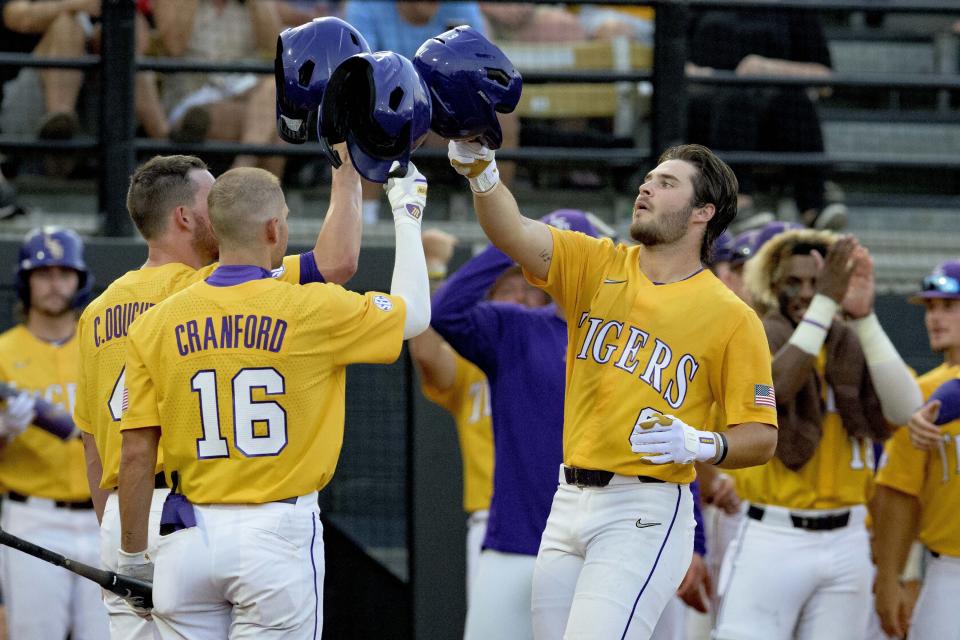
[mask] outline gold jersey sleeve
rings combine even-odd
[[[886,445],[876,481],[878,485],[886,486],[918,498],[922,506],[918,538],[934,552],[960,557],[960,519],[956,516],[960,509],[960,419],[941,426],[941,441],[936,449],[930,452],[913,448],[907,427],[900,427]],[[925,399],[944,382],[960,376],[960,366],[942,365],[917,379]]]
[[[197,270],[181,263],[170,263],[156,267],[148,267],[126,273],[115,281],[85,309],[78,324],[78,338],[80,353],[80,380],[74,416],[78,428],[94,437],[102,467],[101,488],[112,490],[116,488],[119,469],[120,441],[119,425],[124,401],[127,331],[131,323],[153,306],[175,293],[210,276],[218,265],[214,264]],[[282,266],[273,272],[274,277],[282,281],[298,284],[301,276],[300,256],[285,256]],[[162,470],[162,457],[158,460],[157,471]]]
[[[494,449],[489,386],[485,374],[475,365],[458,354],[448,345],[443,345],[454,355],[456,366],[454,383],[449,389],[441,390],[431,385],[425,379],[422,385],[423,394],[430,400],[448,411],[454,419],[457,430],[462,460],[464,485],[463,494],[464,510],[468,513],[489,509],[493,488]]]
[[[836,509],[865,503],[872,492],[875,464],[873,441],[866,438],[854,438],[848,435],[836,410],[829,387],[823,382],[825,412],[820,443],[810,460],[797,471],[790,470],[776,456],[764,465],[740,470],[737,481],[741,498],[752,502],[796,509]],[[823,379],[826,362],[826,349],[819,354],[815,365],[818,375]]]
[[[696,475],[692,465],[649,465],[630,450],[629,437],[636,424],[655,411],[670,414],[699,429],[706,429],[710,407],[716,402],[731,425],[755,421],[777,426],[776,410],[769,398],[773,394],[771,358],[763,329],[757,314],[733,294],[709,270],[702,270],[679,282],[661,285],[650,281],[639,268],[641,246],[629,247],[550,227],[555,247],[546,281],[527,275],[529,281],[548,292],[565,314],[568,330],[564,416],[564,461],[566,465],[611,471],[626,475],[648,475],[672,482],[690,483]]]
[[[121,422],[121,430],[160,426],[165,473],[178,473],[180,490],[194,503],[262,503],[310,493],[327,485],[334,472],[343,438],[345,369],[351,363],[390,363],[398,357],[402,346],[405,309],[403,299],[379,293],[357,294],[329,284],[291,285],[267,277],[224,288],[200,282],[164,301],[134,323],[130,331],[126,360],[128,405]]]
[[[79,437],[64,441],[35,426],[30,426],[20,435],[12,439],[0,453],[0,484],[8,490],[25,495],[65,501],[82,501],[90,497],[82,444]],[[0,335],[0,379],[28,392],[33,392],[69,412],[73,412],[77,390],[79,369],[78,339],[76,335],[65,343],[57,345],[40,340],[32,334],[21,324]]]

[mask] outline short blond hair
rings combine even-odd
[[[260,226],[272,218],[283,215],[284,198],[281,186],[276,176],[262,169],[250,167],[242,167],[229,170],[216,179],[208,197],[208,207],[210,221],[222,247],[230,248],[247,246],[258,240]]]

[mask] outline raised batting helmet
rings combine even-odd
[[[496,149],[502,145],[502,134],[496,113],[511,113],[516,107],[521,95],[522,85],[521,75],[499,48],[470,26],[459,26],[423,42],[412,61],[429,88],[433,109],[431,127],[441,137],[458,140],[479,139],[487,148]]]
[[[61,267],[75,270],[79,276],[78,288],[72,303],[75,308],[83,307],[89,300],[93,285],[93,279],[88,270],[84,260],[84,245],[79,235],[71,229],[55,226],[46,226],[28,231],[20,247],[16,276],[18,296],[26,308],[30,306],[29,274],[36,269],[47,267]]]
[[[279,136],[289,143],[300,144],[308,139],[312,116],[316,117],[329,79],[336,68],[347,58],[357,53],[370,52],[370,47],[359,31],[339,18],[325,16],[299,26],[282,31],[278,37],[275,67],[277,125]],[[322,125],[318,122],[318,130],[322,131]]]
[[[386,183],[393,161],[400,163],[398,171],[405,175],[410,155],[425,139],[430,127],[431,105],[426,85],[409,59],[393,52],[359,53],[345,60],[332,74],[322,101],[319,119],[328,130],[327,141],[331,144],[346,140],[353,164],[363,177],[373,182]]]

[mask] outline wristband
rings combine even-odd
[[[727,456],[728,452],[728,443],[726,438],[724,434],[720,432],[716,432],[718,439],[719,444],[718,449],[720,452],[717,457],[712,464],[717,465],[721,464]]]
[[[810,355],[818,355],[824,343],[828,331],[839,308],[839,304],[823,294],[816,294],[813,298],[801,321],[787,342]]]
[[[478,175],[472,178],[468,178],[469,183],[472,191],[477,194],[483,194],[492,190],[500,181],[498,169],[495,160],[492,160],[484,170]]]

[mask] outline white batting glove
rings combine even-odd
[[[7,398],[5,408],[0,416],[0,427],[2,427],[2,435],[9,437],[15,437],[19,435],[31,425],[36,416],[35,406],[37,398],[32,394],[24,391]]]
[[[145,551],[134,553],[128,553],[119,548],[118,553],[118,567],[116,573],[153,583],[154,565]],[[150,609],[142,607],[140,600],[133,598],[123,598],[132,609],[141,617],[150,618]]]
[[[630,437],[631,449],[634,453],[644,455],[643,462],[655,464],[663,464],[670,463],[687,464],[697,461],[712,461],[718,456],[719,440],[713,432],[700,431],[671,415],[656,414],[651,417],[637,423]]]
[[[407,167],[406,176],[389,178],[384,187],[391,206],[395,223],[404,222],[413,222],[419,229],[426,203],[428,187],[427,180],[411,161]],[[398,170],[400,166],[398,162],[394,162],[391,168],[391,173]]]
[[[476,193],[484,193],[493,189],[500,180],[495,158],[495,152],[478,142],[450,140],[448,144],[448,156],[451,166],[459,173],[468,178],[472,190]]]

